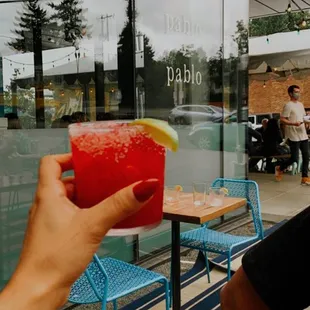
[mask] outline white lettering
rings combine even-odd
[[[172,85],[170,83],[174,81],[174,71],[172,67],[167,67],[167,72],[168,86]]]
[[[182,72],[180,68],[177,68],[176,71],[177,76],[176,77],[176,81],[177,83],[181,83],[182,81]]]
[[[186,19],[183,15],[181,16],[172,16],[168,14],[164,14],[165,24],[165,33],[171,33],[173,32],[178,33],[182,33],[189,36],[196,35],[200,35],[202,31],[201,27],[196,23],[192,22],[188,19]]]
[[[197,85],[201,85],[202,81],[202,76],[200,72],[198,71],[196,74],[196,83]]]
[[[191,74],[189,68],[188,70],[186,64],[184,64],[184,82],[186,83],[190,83],[191,78]]]
[[[192,84],[195,84],[195,69],[193,63],[192,65],[192,75],[191,73],[192,80]]]
[[[196,73],[194,64],[192,64],[191,72],[188,68],[186,64],[184,64],[183,71],[183,73],[181,68],[176,68],[175,70],[171,67],[167,66],[167,85],[170,86],[174,81],[177,83],[181,83],[183,82],[187,84],[193,83],[191,84],[196,85],[201,85],[202,83],[202,76],[201,72],[197,71]]]

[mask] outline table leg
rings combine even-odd
[[[172,300],[173,310],[180,310],[181,306],[181,293],[180,272],[181,274],[180,265],[180,222],[174,221],[172,221],[172,237],[171,260],[171,276],[172,296]]]

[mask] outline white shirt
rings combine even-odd
[[[303,104],[299,101],[295,102],[290,101],[285,105],[281,116],[287,118],[291,122],[304,122],[304,117],[306,114]],[[307,132],[306,131],[305,124],[301,124],[299,127],[295,126],[290,126],[286,125],[285,128],[285,138],[287,138],[292,141],[296,142],[301,141],[308,140]]]

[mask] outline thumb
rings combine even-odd
[[[89,214],[88,215],[95,232],[99,234],[103,237],[114,225],[141,209],[154,195],[159,188],[160,183],[158,179],[148,179],[150,180],[141,181],[133,184],[119,191],[102,202],[88,210]]]

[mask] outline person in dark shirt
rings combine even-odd
[[[248,125],[247,132],[247,141],[248,153],[250,157],[253,156],[257,156],[262,155],[261,152],[262,136],[260,133],[249,126]],[[260,159],[252,158],[250,158],[249,163],[249,170],[252,171],[256,166]],[[254,137],[257,141],[257,145],[254,145],[253,140]]]
[[[263,141],[263,152],[265,156],[268,156],[277,155],[281,152],[280,147],[280,145],[283,141],[282,135],[279,127],[278,122],[276,119],[270,119],[265,130],[262,135]]]
[[[267,127],[268,123],[269,120],[266,118],[264,119],[263,119],[261,124],[263,125],[255,130],[258,131],[262,136]]]
[[[266,168],[267,172],[274,173],[275,166],[272,164],[272,160],[271,156],[288,154],[289,150],[285,147],[280,145],[283,141],[283,139],[281,131],[277,120],[275,119],[270,119],[267,124],[266,130],[264,131],[262,136],[263,140],[263,145],[262,149],[263,155],[267,158],[266,161]]]

